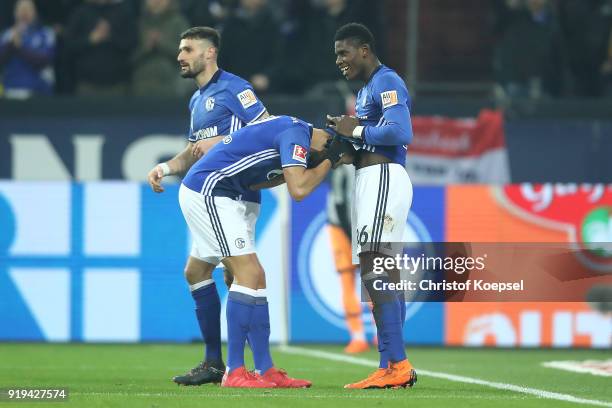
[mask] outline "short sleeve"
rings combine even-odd
[[[226,102],[230,111],[244,123],[249,123],[258,119],[262,116],[266,109],[262,102],[261,102],[248,82],[244,82],[238,86],[233,86],[230,91],[231,95],[227,95]]]
[[[307,167],[307,163],[310,146],[310,138],[309,129],[303,126],[296,125],[283,132],[279,136],[279,148],[281,159],[281,164],[283,168],[285,167],[298,166]]]

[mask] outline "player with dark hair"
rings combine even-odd
[[[221,140],[221,136],[231,134],[245,125],[268,116],[267,110],[256,96],[251,85],[240,77],[219,69],[217,61],[221,39],[219,33],[215,29],[208,27],[194,27],[182,32],[177,60],[180,66],[180,73],[183,78],[193,78],[198,86],[190,101],[191,120],[187,147],[168,162],[157,164],[148,174],[148,180],[154,192],[164,192],[161,183],[163,177],[170,175],[185,174],[204,153]],[[205,356],[202,362],[187,373],[173,378],[176,383],[184,385],[200,385],[206,383],[220,383],[225,369],[221,352],[221,327],[220,323],[221,303],[212,275],[213,271],[220,261],[220,257],[210,257],[199,252],[195,244],[186,263],[184,273],[196,306],[195,312],[205,345]],[[255,224],[259,210],[260,196],[259,192],[246,192],[242,199],[251,224],[251,231],[254,237]],[[259,348],[259,343],[252,343],[250,347]]]
[[[273,117],[249,125],[226,137],[195,164],[191,168],[183,180],[179,192],[180,206],[193,238],[194,245],[202,256],[221,259],[222,263],[233,272],[234,280],[229,290],[226,311],[226,318],[228,326],[228,351],[227,368],[221,384],[225,387],[254,388],[303,388],[312,385],[309,381],[290,378],[285,372],[274,367],[269,350],[270,325],[267,298],[262,292],[266,287],[265,273],[256,255],[251,220],[243,201],[239,198],[254,189],[270,187],[286,182],[290,195],[299,201],[312,192],[320,183],[333,166],[342,162],[342,144],[337,137],[327,149],[318,164],[308,167],[310,149],[322,151],[329,134],[298,119],[286,116]],[[257,372],[250,372],[245,368],[244,350],[247,337],[250,344],[256,343],[264,347],[253,351]],[[257,366],[257,359],[262,357],[265,353],[266,367]]]
[[[409,108],[410,98],[404,82],[394,71],[380,63],[376,55],[374,39],[368,28],[360,24],[350,23],[338,29],[335,36],[336,64],[346,79],[363,81],[366,85],[359,91],[356,101],[357,117],[347,116],[334,117],[328,116],[328,125],[340,135],[350,140],[356,150],[354,162],[356,174],[352,216],[352,233],[353,263],[360,263],[362,281],[373,303],[373,311],[378,333],[380,368],[364,380],[344,386],[348,388],[380,388],[412,386],[416,381],[416,373],[405,354],[403,335],[403,323],[405,315],[405,304],[403,296],[391,291],[375,290],[374,281],[389,283],[395,270],[388,270],[381,274],[374,274],[371,269],[372,261],[375,257],[394,256],[393,247],[387,244],[402,241],[407,217],[412,201],[412,185],[405,168],[407,146],[412,138],[412,132]]]

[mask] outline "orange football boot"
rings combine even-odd
[[[371,389],[411,387],[417,382],[417,376],[416,372],[408,360],[406,359],[396,363],[391,363],[388,369],[378,369],[366,379],[353,384],[348,384],[343,388],[360,389]]]
[[[389,369],[385,377],[381,378],[380,381],[385,381],[384,388],[396,388],[403,387],[401,388],[412,387],[417,381],[417,373],[409,361],[406,359],[396,363],[390,363]]]
[[[353,383],[344,385],[344,388],[351,389],[363,389],[370,388],[368,385],[374,382],[383,377],[387,374],[388,368],[378,368],[366,378],[360,381]]]

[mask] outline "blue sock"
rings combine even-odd
[[[402,328],[404,327],[406,315],[406,306],[405,295],[403,291],[398,293],[398,297],[400,308],[401,318],[401,322]]]
[[[377,324],[377,336],[379,356],[379,368],[384,368],[384,369],[388,368],[389,358],[388,350],[385,347],[381,336],[381,332]],[[374,308],[372,313],[375,313],[376,308]],[[380,319],[375,318],[375,322],[376,322]]]
[[[212,283],[194,290],[191,293],[196,305],[195,310],[200,329],[205,345],[205,361],[215,361],[222,360],[221,343],[221,331],[220,322],[221,304],[214,281]]]
[[[406,359],[403,338],[400,309],[398,300],[394,302],[387,302],[380,305],[380,311],[379,315],[380,319],[379,328],[380,338],[384,346],[383,349],[387,350],[387,359],[392,363],[401,361]]]
[[[380,355],[379,368],[387,368],[388,362],[397,362],[406,359],[403,339],[400,300],[395,292],[388,290],[381,290],[385,283],[389,283],[389,277],[385,274],[378,275],[368,274],[363,277],[363,282],[374,304],[373,313],[377,328],[378,343],[378,347]],[[377,285],[375,281],[379,281]]]
[[[226,309],[226,313],[228,329],[228,346],[227,367],[230,373],[234,369],[245,365],[244,360],[244,349],[249,329],[252,323],[255,305],[255,297],[235,290],[238,285],[232,285],[228,297]],[[252,289],[253,293],[256,290]]]
[[[269,342],[270,332],[270,324],[268,303],[266,297],[257,297],[252,320],[248,337],[249,344],[252,349],[255,367],[258,372],[263,375],[267,370],[273,366],[272,358],[270,352]]]

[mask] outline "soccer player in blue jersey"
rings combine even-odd
[[[412,185],[405,168],[407,146],[413,137],[409,110],[410,98],[404,82],[393,70],[380,63],[375,52],[374,38],[369,30],[361,24],[351,23],[338,28],[335,37],[336,63],[342,74],[347,80],[358,80],[365,83],[356,100],[356,116],[328,117],[328,125],[339,134],[351,140],[356,150],[354,161],[356,172],[352,219],[353,263],[360,263],[363,283],[374,305],[373,312],[378,332],[380,359],[380,368],[364,380],[344,386],[348,388],[381,388],[411,386],[417,381],[416,372],[406,357],[402,330],[405,316],[405,303],[403,295],[390,291],[377,291],[374,287],[375,280],[390,281],[393,269],[381,274],[373,274],[371,268],[373,257],[395,256],[384,244],[402,241],[407,217],[412,201]]]
[[[266,287],[265,273],[256,255],[251,222],[245,203],[241,198],[255,189],[274,186],[286,181],[290,195],[297,200],[301,200],[319,185],[331,168],[343,160],[343,143],[336,137],[324,152],[320,162],[308,169],[310,150],[322,151],[329,134],[298,119],[286,116],[272,117],[253,123],[226,137],[190,168],[179,189],[179,202],[198,252],[205,257],[220,258],[225,266],[233,272],[234,280],[229,290],[226,312],[228,328],[228,347],[227,368],[221,385],[225,387],[256,388],[303,388],[312,385],[309,381],[290,378],[285,372],[274,367],[269,349],[270,324],[267,299],[263,293]],[[244,350],[247,337],[252,349],[256,372],[245,370]]]
[[[240,77],[219,69],[217,59],[220,43],[220,37],[217,31],[208,27],[194,27],[182,33],[177,60],[179,61],[181,77],[195,79],[199,89],[194,92],[189,104],[191,115],[188,143],[185,149],[167,162],[158,164],[148,173],[148,180],[154,192],[164,192],[161,182],[164,176],[179,174],[184,174],[200,156],[221,140],[222,135],[229,135],[246,124],[269,116],[266,109],[256,96],[251,85]],[[225,369],[221,352],[220,300],[211,274],[220,261],[219,257],[208,257],[198,252],[197,246],[193,245],[185,267],[185,276],[190,288],[196,307],[195,312],[205,344],[205,357],[201,363],[185,374],[172,378],[176,383],[186,385],[198,385],[211,382],[220,383]],[[248,191],[242,197],[251,224],[253,234],[259,208],[260,192]]]

